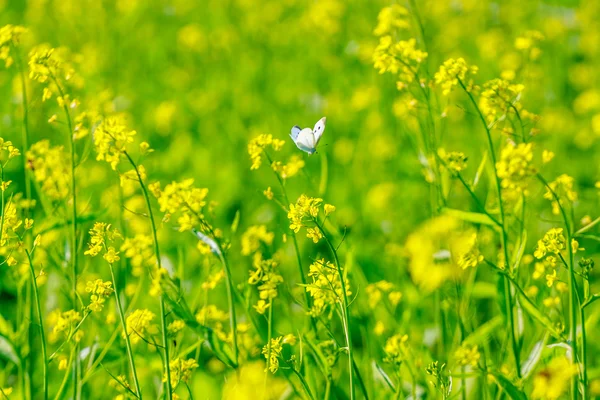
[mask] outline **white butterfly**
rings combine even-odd
[[[323,117],[316,123],[313,129],[307,128],[302,129],[298,126],[294,126],[291,130],[290,136],[300,150],[307,152],[310,155],[314,153],[324,131],[327,118]]]

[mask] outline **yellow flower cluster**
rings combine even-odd
[[[112,169],[115,170],[127,149],[128,145],[133,142],[136,131],[128,129],[120,117],[108,117],[101,122],[94,132],[94,144],[97,154],[96,159],[100,161],[105,161],[110,164]]]
[[[0,254],[3,254],[4,247],[13,239],[19,239],[16,233],[17,229],[20,228],[23,223],[21,219],[18,216],[18,211],[16,206],[14,202],[11,202],[5,205],[2,216],[3,217],[2,226],[2,231],[0,235],[0,246],[3,246],[0,250]],[[9,265],[13,263],[10,261]]]
[[[170,380],[171,386],[174,391],[181,382],[188,382],[191,377],[193,370],[199,367],[199,365],[196,360],[192,358],[185,360],[179,358],[170,361],[169,365],[170,367]],[[163,382],[166,382],[167,379],[166,372],[163,378]]]
[[[408,335],[404,334],[397,334],[387,339],[386,343],[384,347],[385,356],[384,361],[387,363],[393,364],[398,368],[406,358],[406,354],[408,347]]]
[[[18,148],[14,146],[12,142],[11,141],[7,141],[0,137],[0,156],[2,161],[4,158],[4,153],[6,152],[6,156],[7,160],[9,160],[20,155],[21,154]]]
[[[268,369],[273,374],[277,372],[279,368],[280,364],[280,359],[282,358],[283,344],[295,345],[296,341],[296,337],[292,334],[288,334],[288,335],[276,337],[271,339],[270,344],[266,344],[262,349],[262,353],[269,364]]]
[[[297,200],[296,204],[289,204],[288,218],[290,222],[289,228],[297,234],[301,228],[306,226],[304,222],[306,219],[315,221],[319,214],[321,205],[324,201],[320,198],[315,198],[309,197],[303,194]],[[307,227],[307,237],[312,239],[315,244],[324,236],[318,227]],[[328,204],[324,204],[323,210],[326,217],[335,211],[335,206]]]
[[[465,366],[470,365],[476,367],[481,357],[479,350],[477,345],[472,345],[464,343],[455,351],[454,356],[459,366]]]
[[[132,274],[135,276],[139,276],[142,274],[144,267],[151,267],[156,266],[156,259],[153,247],[153,240],[150,236],[142,234],[137,234],[132,238],[126,238],[120,249],[126,258],[128,258],[132,268]]]
[[[112,264],[120,259],[117,252],[114,247],[107,245],[122,237],[116,228],[112,229],[111,224],[96,222],[89,232],[90,237],[89,248],[84,254],[94,257],[104,250],[103,258],[109,263]]]
[[[305,163],[301,156],[294,155],[290,157],[290,158],[287,164],[283,164],[282,162],[278,161],[274,161],[271,165],[272,169],[284,180],[292,177],[298,174],[298,173],[305,165]]]
[[[471,76],[476,74],[478,71],[478,66],[468,66],[466,62],[462,57],[457,59],[449,59],[444,62],[436,73],[434,77],[436,84],[440,85],[442,89],[442,93],[448,96],[457,85],[463,85],[467,91],[472,91],[474,88]]]
[[[113,293],[112,282],[108,281],[102,281],[101,279],[97,279],[93,281],[88,281],[86,287],[86,292],[91,294],[90,300],[90,304],[88,307],[91,311],[98,312],[102,310],[104,306],[105,300]]]
[[[551,201],[553,214],[559,215],[560,211],[560,207],[566,204],[573,204],[578,198],[577,192],[574,191],[574,178],[566,174],[562,174],[553,181],[548,184],[549,188],[547,188],[543,198]],[[554,192],[558,198],[558,203],[556,200],[552,192]]]
[[[522,36],[517,37],[515,41],[514,45],[516,49],[523,52],[529,60],[534,60],[538,59],[541,54],[541,50],[538,46],[545,38],[541,32],[533,30],[530,30],[525,32]]]
[[[501,185],[505,192],[508,198],[515,198],[521,195],[528,195],[528,191],[529,179],[537,173],[536,168],[532,165],[533,155],[531,143],[521,143],[517,145],[512,142],[510,142],[501,150],[500,159],[496,164],[497,177],[501,179]]]
[[[430,292],[436,289],[440,286],[457,271],[454,267],[453,253],[455,245],[460,242],[463,235],[457,235],[460,231],[460,221],[450,216],[441,216],[432,219],[422,224],[407,238],[404,249],[409,261],[409,270],[412,280],[423,290]]]
[[[410,28],[410,16],[406,8],[397,4],[393,4],[390,6],[382,8],[378,15],[378,23],[373,33],[377,36],[393,35],[398,30],[405,30]]]
[[[178,213],[180,214],[177,220],[180,232],[189,230],[199,224],[207,226],[204,216],[202,212],[207,203],[206,198],[208,194],[208,189],[204,188],[197,188],[193,186],[194,179],[187,179],[180,182],[173,182],[169,184],[161,191],[159,183],[150,185],[150,189],[154,195],[158,200],[161,212],[172,214]]]
[[[481,254],[477,245],[477,234],[473,232],[459,235],[461,237],[454,243],[453,250],[453,255],[456,259],[457,265],[463,269],[473,268],[480,264],[484,259],[483,255]]]
[[[70,335],[74,335],[71,337],[77,342],[79,342],[83,335],[83,331],[79,330],[75,333],[75,328],[82,319],[81,314],[74,310],[69,310],[61,313],[59,312],[56,316],[56,322],[53,329],[53,334],[58,334],[63,333],[67,339]]]
[[[398,76],[397,86],[400,91],[405,88],[416,79],[421,64],[427,57],[427,53],[416,48],[416,40],[413,38],[396,42],[394,42],[391,36],[380,37],[380,41],[374,52],[373,57],[374,67],[382,74],[388,72]]]
[[[464,153],[454,151],[450,152],[446,152],[442,147],[438,151],[438,155],[442,160],[447,168],[452,172],[457,173],[463,171],[467,166],[467,158]]]
[[[223,328],[223,322],[227,321],[229,317],[228,313],[221,310],[214,305],[208,305],[203,307],[196,313],[195,318],[198,323],[204,326],[212,328],[216,334],[220,339],[225,341],[229,339]]]
[[[49,140],[42,140],[32,145],[26,154],[27,160],[27,168],[32,171],[35,181],[41,185],[41,189],[45,195],[54,200],[64,200],[68,195],[70,191],[70,172],[67,166],[67,159],[62,146],[57,146],[51,147]]]
[[[74,108],[80,103],[75,99],[71,99],[69,95],[65,93],[65,89],[62,80],[67,81],[73,80],[75,76],[75,70],[66,60],[68,57],[66,48],[53,49],[46,45],[39,45],[31,50],[29,54],[29,75],[30,79],[46,85],[43,90],[42,101],[50,99],[53,95],[57,95],[57,102],[60,107],[65,107]]]
[[[271,245],[273,241],[274,237],[274,233],[268,232],[266,226],[262,225],[258,225],[249,227],[244,233],[241,238],[241,243],[242,249],[241,251],[242,255],[249,255],[260,249],[262,242],[266,245]]]
[[[549,253],[557,255],[563,251],[566,247],[566,240],[563,234],[563,228],[552,228],[546,233],[542,239],[538,241],[536,249],[533,255],[538,259],[542,259]]]
[[[568,389],[571,377],[577,374],[578,370],[577,365],[572,363],[565,356],[554,358],[548,365],[537,373],[533,379],[533,389],[531,393],[531,399],[556,400],[560,398],[564,398],[563,396]]]
[[[27,29],[21,26],[8,24],[0,28],[0,60],[4,60],[5,65],[7,68],[11,66],[14,60],[11,54],[11,49],[19,44],[21,35],[27,31]]]
[[[249,141],[248,146],[248,153],[252,162],[251,169],[252,170],[258,169],[261,165],[262,161],[262,152],[270,146],[274,151],[279,151],[285,143],[283,140],[275,139],[269,134],[260,134]]]
[[[146,309],[135,309],[126,319],[126,332],[121,333],[124,338],[126,334],[130,338],[131,344],[136,344],[143,338],[146,333],[152,335],[156,334],[159,331],[156,325],[152,324],[155,314]]]
[[[479,107],[489,124],[510,113],[521,110],[521,105],[519,102],[520,97],[524,89],[524,85],[520,84],[513,84],[506,80],[502,79],[493,79],[483,84],[483,88],[479,100]]]
[[[259,293],[259,300],[256,305],[253,306],[258,313],[263,314],[267,311],[273,298],[277,297],[278,293],[277,288],[283,281],[283,277],[275,271],[279,263],[274,259],[263,260],[261,254],[258,252],[254,254],[253,263],[254,270],[249,277],[248,282],[251,285],[257,286]]]
[[[382,299],[384,295],[386,295],[391,305],[395,308],[402,298],[402,294],[399,290],[394,290],[394,284],[384,280],[382,280],[368,285],[365,290],[367,294],[369,307],[372,309],[375,309]]]
[[[306,286],[306,290],[314,300],[311,308],[309,314],[316,317],[322,314],[329,308],[332,312],[336,305],[342,303],[344,294],[342,290],[342,285],[337,268],[331,262],[320,259],[311,264],[308,275],[313,281]],[[346,296],[350,296],[352,293],[350,289],[350,285],[348,279],[344,277],[344,283],[346,290]]]

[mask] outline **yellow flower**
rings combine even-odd
[[[458,364],[462,366],[470,365],[476,367],[481,357],[481,355],[478,350],[478,345],[471,345],[463,343],[459,348],[455,351],[454,356]]]
[[[519,100],[524,89],[524,85],[511,83],[503,79],[493,79],[483,84],[479,102],[479,107],[486,119],[488,123],[492,123],[502,118],[507,115],[522,111],[522,107]]]
[[[547,150],[543,150],[542,155],[542,160],[544,164],[546,164],[548,163],[554,158],[555,154],[551,151]]]
[[[560,212],[560,206],[564,206],[566,201],[570,204],[576,201],[578,197],[577,193],[573,190],[574,184],[574,178],[564,174],[557,177],[555,181],[549,183],[543,198],[550,200],[552,203],[553,214],[558,215]],[[554,193],[559,198],[557,203]]]
[[[373,33],[377,36],[392,35],[396,33],[396,30],[404,30],[410,28],[410,16],[406,8],[398,4],[392,4],[391,6],[385,7],[378,13],[378,23]]]
[[[262,154],[265,149],[270,146],[274,151],[279,151],[285,143],[283,140],[275,139],[269,134],[260,134],[249,141],[248,146],[248,153],[252,162],[251,169],[252,170],[258,169],[262,162]]]
[[[558,254],[566,248],[566,241],[563,232],[563,228],[552,228],[546,233],[542,239],[538,241],[536,249],[534,255],[536,258],[541,259],[545,257],[547,253],[551,253]]]
[[[177,358],[169,362],[170,369],[170,381],[172,388],[176,388],[181,381],[187,383],[190,379],[193,371],[200,366],[195,359],[191,358],[187,360],[182,360]],[[167,378],[166,373],[163,378],[163,382],[166,382]]]
[[[126,332],[121,333],[124,338],[125,334],[130,337],[131,344],[137,344],[146,333],[152,335],[158,332],[157,327],[152,322],[155,316],[155,314],[146,309],[137,309],[130,314],[126,319]]]
[[[247,229],[242,236],[241,241],[242,250],[241,251],[242,255],[249,255],[253,253],[259,249],[263,243],[269,247],[272,243],[274,238],[274,234],[272,232],[268,232],[266,226],[262,225],[252,226]]]
[[[408,84],[414,82],[421,64],[427,57],[427,53],[416,48],[416,40],[412,38],[406,41],[402,40],[395,43],[391,36],[382,36],[373,56],[374,67],[382,74],[388,72],[397,76],[398,80],[397,86],[399,90],[406,88]],[[421,85],[422,81],[417,83]]]
[[[497,177],[501,179],[501,185],[505,192],[510,198],[514,198],[522,194],[528,195],[528,191],[529,179],[537,173],[536,169],[532,164],[533,155],[531,143],[525,144],[523,143],[516,145],[510,141],[502,150],[499,161],[496,164]]]
[[[281,353],[283,349],[283,342],[282,344],[283,337],[279,335],[279,337],[271,339],[270,344],[265,345],[262,350],[262,354],[266,357],[265,358],[268,362],[268,370],[274,374],[279,368],[279,358],[281,357]]]
[[[446,167],[451,171],[456,173],[460,172],[465,169],[466,169],[467,165],[467,157],[461,152],[446,152],[445,149],[440,148],[438,151],[438,154],[443,161]]]
[[[113,248],[115,247],[109,247],[103,257],[108,263],[112,264],[120,260],[120,257],[118,256],[119,252],[118,252]]]
[[[61,372],[62,371],[67,369],[67,358],[63,357],[62,357],[59,362],[58,368]]]
[[[336,207],[330,204],[325,204],[324,206],[324,210],[325,216],[327,216],[336,211]]]
[[[27,32],[27,29],[21,26],[17,25],[9,25],[4,26],[0,28],[0,60],[4,60],[5,65],[7,68],[11,66],[13,62],[13,58],[11,54],[12,48],[18,46],[20,42],[20,38],[23,33]]]
[[[321,259],[314,262],[310,266],[308,275],[313,281],[306,286],[306,290],[313,299],[312,307],[309,312],[312,316],[318,316],[322,314],[327,310],[332,310],[341,303],[344,295],[340,278],[336,267],[331,262]],[[346,296],[351,296],[350,285],[348,279],[344,277],[344,284],[346,291]]]
[[[120,118],[114,117],[108,117],[97,127],[94,133],[94,144],[97,154],[96,159],[108,162],[114,171],[127,149],[127,145],[133,142],[133,138],[137,132],[128,129]]]
[[[297,155],[293,155],[288,162],[289,163],[284,165],[278,161],[274,161],[271,166],[274,171],[281,176],[283,180],[294,176],[304,167],[305,163],[301,157]]]
[[[473,83],[469,76],[477,74],[478,68],[475,66],[468,66],[466,62],[462,57],[457,59],[449,59],[443,63],[443,64],[435,74],[434,78],[436,83],[441,86],[443,95],[447,95],[459,84],[464,85],[467,91],[472,91],[473,87]]]
[[[406,353],[408,348],[408,335],[404,334],[397,334],[387,339],[384,349],[385,355],[384,361],[388,363],[400,366],[406,357]]]
[[[264,191],[263,192],[264,195],[268,200],[272,200],[274,198],[274,194],[271,189],[271,187],[269,187]]]
[[[175,320],[167,326],[167,330],[171,335],[175,334],[180,331],[184,328],[186,324],[183,320]]]
[[[532,399],[555,400],[561,398],[568,388],[571,377],[577,374],[578,369],[576,365],[571,363],[566,357],[556,357],[547,366],[536,374],[533,379],[533,390],[531,394]]]
[[[319,241],[323,236],[321,232],[318,228],[307,228],[307,236],[308,238],[313,240],[313,243],[318,243]]]
[[[68,195],[70,191],[70,172],[67,166],[67,158],[62,146],[51,147],[48,140],[43,140],[32,145],[26,154],[27,162],[27,168],[32,171],[35,181],[41,184],[41,190],[50,198],[54,200],[64,200]]]
[[[554,269],[552,274],[547,274],[546,277],[546,282],[548,287],[552,287],[555,281],[556,281],[560,278],[557,277],[557,271],[555,270]]]

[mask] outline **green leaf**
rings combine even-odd
[[[240,210],[238,209],[235,214],[233,221],[231,225],[231,231],[232,233],[236,233],[239,226],[240,218]]]
[[[526,312],[533,318],[545,326],[552,335],[558,338],[562,338],[560,332],[556,329],[554,325],[548,317],[540,311],[534,303],[532,303],[530,299],[522,294],[523,293],[518,293],[519,303]]]
[[[478,168],[475,176],[473,182],[473,183],[472,187],[474,191],[478,184],[486,164],[487,160],[487,150],[483,155],[481,162]]]
[[[17,365],[20,365],[20,359],[12,342],[4,335],[0,335],[0,357],[10,361]]]
[[[493,332],[499,328],[503,324],[504,318],[501,316],[497,316],[481,325],[476,329],[468,336],[463,341],[473,345],[478,345],[488,341]]]
[[[492,219],[485,214],[481,213],[464,211],[456,209],[444,208],[443,211],[444,214],[455,217],[462,220],[476,224],[480,224],[494,226],[496,225]]]
[[[547,332],[542,340],[537,342],[533,347],[528,358],[522,366],[521,370],[521,374],[523,379],[527,379],[531,373],[535,368],[541,357],[543,351],[549,338],[549,334]]]
[[[527,400],[527,397],[524,392],[519,389],[509,380],[502,375],[498,374],[492,374],[494,377],[498,385],[511,399],[516,400]]]

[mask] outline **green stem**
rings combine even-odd
[[[508,239],[506,229],[506,225],[500,180],[497,175],[496,170],[496,157],[491,133],[487,123],[476,101],[470,91],[467,89],[462,80],[457,77],[459,84],[468,96],[478,115],[485,129],[489,149],[494,170],[495,185],[498,198],[501,222],[501,238],[505,261],[505,268],[510,269],[510,260],[508,252]],[[512,348],[518,378],[521,378],[521,372],[519,350],[516,337],[516,330],[513,312],[513,300],[510,286],[510,282],[505,276],[503,279],[503,288],[505,300],[505,307],[507,316],[509,320],[510,332]]]
[[[129,361],[132,374],[134,381],[136,392],[137,397],[142,400],[142,393],[140,388],[135,365],[131,346],[129,336],[127,332],[127,328],[124,314],[122,306],[120,300],[117,288],[117,284],[114,272],[113,264],[109,263],[114,292],[115,299],[122,327],[124,334]]]
[[[291,231],[290,234],[292,238],[296,255],[298,269],[301,277],[302,284],[306,287],[307,283],[306,277],[303,271],[302,262],[299,248],[295,232]],[[280,176],[277,172],[273,170],[274,175],[275,175],[280,186],[286,203],[286,207],[289,207],[290,202],[287,193],[284,182]],[[311,306],[311,300],[310,296],[306,290],[304,290],[305,299],[306,303],[306,307],[310,310]],[[311,317],[311,322],[315,335],[317,332],[316,325],[315,321]],[[272,164],[272,160],[268,153],[265,150],[264,153],[271,164]]]
[[[569,254],[568,273],[569,299],[569,318],[570,324],[569,335],[569,339],[572,349],[572,361],[575,365],[577,356],[577,309],[578,305],[576,299],[576,285],[574,267],[574,256],[572,246],[572,238],[571,227],[569,220],[557,194],[550,186],[540,173],[536,176],[552,195],[558,206],[564,222],[567,238],[566,246]],[[578,398],[577,380],[574,375],[571,380],[571,398],[574,400]],[[587,376],[584,362],[582,376]]]
[[[337,251],[329,239],[327,234],[315,218],[315,223],[323,236],[334,258],[341,285],[343,302],[342,309],[342,320],[344,327],[345,336],[348,353],[348,367],[350,391],[350,396],[351,400],[355,398],[354,390],[353,349],[350,325],[349,316],[349,304],[348,302],[344,275],[338,258]]]
[[[219,257],[224,269],[228,283],[227,286],[227,293],[230,316],[229,318],[230,322],[230,328],[232,335],[232,342],[234,354],[234,361],[236,366],[238,365],[239,359],[238,361],[239,353],[238,347],[237,326],[237,321],[234,301],[233,290],[234,290],[232,274],[228,263],[226,257],[222,253],[222,249],[219,249]]]
[[[143,181],[142,177],[136,164],[128,153],[125,150],[123,153],[131,164],[135,171],[145,199],[149,218],[151,223],[151,228],[153,236],[154,249],[157,265],[160,271],[162,267],[158,240],[157,235],[157,230],[147,189]],[[165,307],[163,294],[161,294],[159,299],[161,319],[162,341],[164,360],[164,366],[167,378],[165,383],[167,395],[169,400],[172,399],[173,392],[171,384],[170,373],[170,364],[168,344]]]
[[[48,362],[46,346],[46,341],[44,329],[43,321],[40,298],[33,263],[30,252],[26,249],[25,251],[28,259],[29,264],[35,303],[38,315],[38,321],[40,333],[40,338],[43,362],[43,395],[45,400],[49,399],[48,398]]]
[[[267,339],[266,369],[265,374],[263,393],[263,398],[267,399],[267,387],[268,375],[270,372],[271,347],[272,333],[272,326],[273,312],[272,314],[273,306],[273,302],[271,299],[269,302],[268,322]]]

